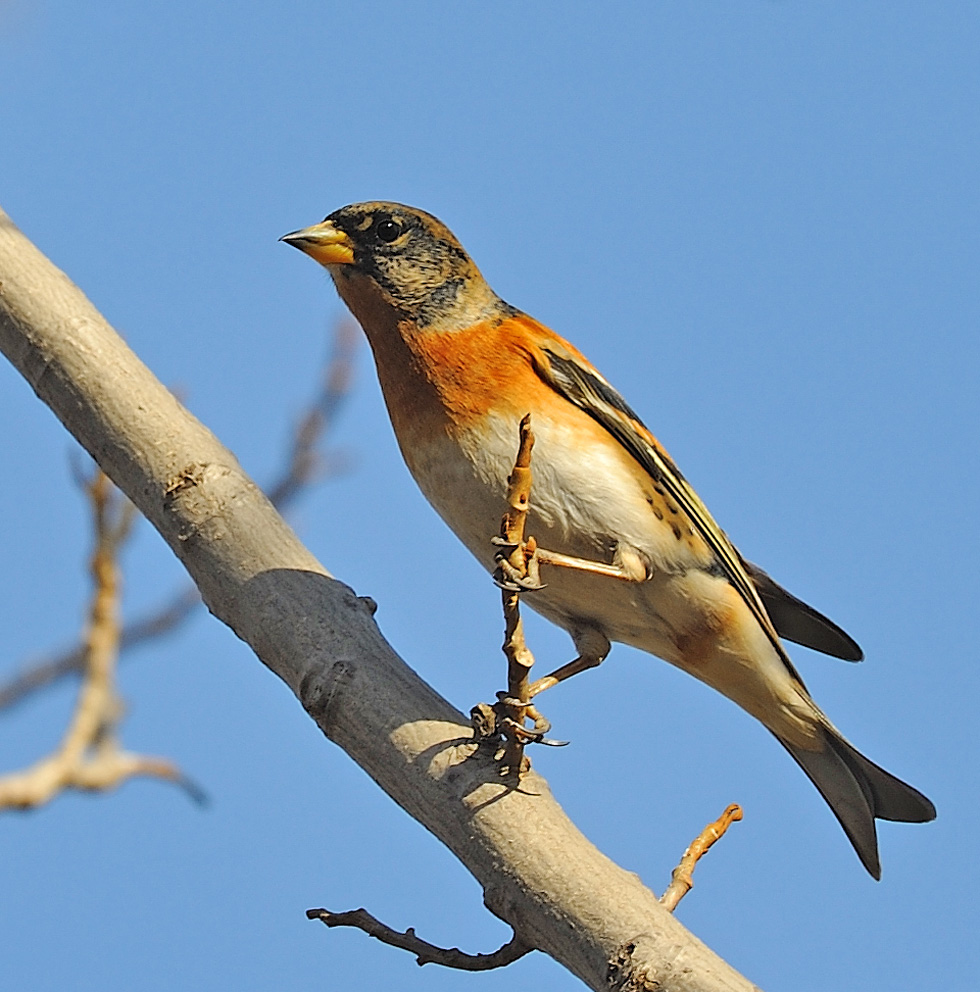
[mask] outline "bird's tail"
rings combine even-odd
[[[926,822],[935,818],[937,812],[932,802],[917,790],[889,773],[862,755],[832,727],[823,726],[825,746],[822,750],[806,750],[778,738],[806,773],[831,807],[867,870],[877,881],[881,874],[874,818],[905,822]]]

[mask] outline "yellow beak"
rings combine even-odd
[[[284,235],[280,240],[294,246],[325,266],[343,264],[352,264],[354,260],[354,246],[348,235],[327,221]]]

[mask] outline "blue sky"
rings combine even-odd
[[[548,695],[546,712],[571,747],[534,756],[568,813],[600,848],[660,892],[685,845],[732,800],[746,816],[702,864],[679,918],[764,989],[974,988],[977,794],[977,641],[978,220],[980,10],[971,4],[802,2],[496,3],[79,4],[0,1],[0,205],[90,296],[145,360],[232,449],[260,482],[272,476],[341,307],[324,273],[276,238],[354,200],[388,198],[427,208],[452,226],[498,292],[579,344],[660,437],[742,552],[849,629],[868,657],[855,666],[792,650],[814,696],[859,748],[934,799],[940,818],[929,826],[880,825],[883,882],[869,880],[820,797],[770,735],[730,703],[668,666],[620,646],[602,668]],[[202,614],[179,636],[134,654],[123,666],[127,747],[174,757],[212,796],[206,811],[157,782],[135,782],[106,797],[67,795],[35,814],[0,816],[0,924],[4,985],[20,990],[361,988],[366,969],[403,989],[580,988],[542,954],[500,972],[471,976],[417,968],[407,954],[305,921],[307,906],[367,907],[388,923],[445,944],[487,951],[507,937],[464,870],[311,724],[289,693],[228,630]],[[325,566],[378,603],[380,627],[413,667],[464,711],[502,684],[498,594],[417,493],[396,451],[366,348],[361,349],[355,390],[332,436],[350,470],[310,494],[292,519]],[[0,490],[0,674],[77,635],[86,597],[86,514],[69,475],[70,439],[9,367],[0,364],[0,434],[7,480]],[[74,695],[67,684],[0,718],[0,768],[27,765],[57,741]],[[180,568],[146,526],[126,554],[126,609],[135,613],[181,582]],[[570,657],[566,635],[537,620],[529,631],[542,668]],[[422,546],[444,576],[436,590],[418,582],[415,555]]]

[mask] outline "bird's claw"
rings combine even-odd
[[[502,731],[509,733],[523,744],[541,744],[549,746],[565,746],[570,742],[554,740],[546,737],[552,726],[550,722],[540,714],[530,702],[521,700],[502,692],[497,693],[498,703],[492,708],[497,716],[498,725]],[[533,729],[524,726],[524,719],[531,719],[534,723]]]
[[[547,585],[540,580],[540,568],[535,545],[530,542],[514,543],[498,536],[491,539],[491,543],[498,548],[495,558],[497,566],[493,574],[493,579],[496,585],[508,592],[520,593],[539,591]],[[513,552],[519,549],[523,551],[524,569],[517,568],[510,561]],[[529,546],[532,550],[528,554]]]
[[[547,584],[533,580],[528,576],[520,576],[514,571],[512,575],[507,571],[512,567],[508,564],[506,569],[498,566],[492,577],[495,584],[504,591],[517,593],[534,592],[545,588]]]
[[[530,702],[524,702],[503,692],[498,692],[496,704],[479,703],[471,709],[470,714],[475,739],[481,742],[498,740],[505,734],[523,745],[538,744],[556,747],[565,746],[570,742],[551,739],[545,736],[551,729],[551,723],[538,712]],[[534,721],[534,728],[525,727],[523,721],[529,718]]]
[[[515,735],[523,745],[536,744],[557,747],[567,746],[570,742],[552,739],[544,736],[545,732],[526,728],[518,724],[516,720],[507,717],[502,720],[503,729]]]

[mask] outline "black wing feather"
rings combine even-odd
[[[643,435],[649,433],[639,418],[615,389],[573,358],[564,356],[545,348],[544,353],[550,365],[543,371],[550,384],[571,402],[587,413],[616,438],[656,482],[660,483],[684,511],[692,524],[714,553],[726,577],[742,598],[795,678],[799,678],[779,640],[778,634],[755,585],[749,576],[739,554],[669,456]]]
[[[820,652],[848,661],[857,662],[863,659],[863,650],[845,631],[832,621],[779,585],[762,568],[742,559],[745,569],[754,582],[764,605],[778,633],[782,637]]]

